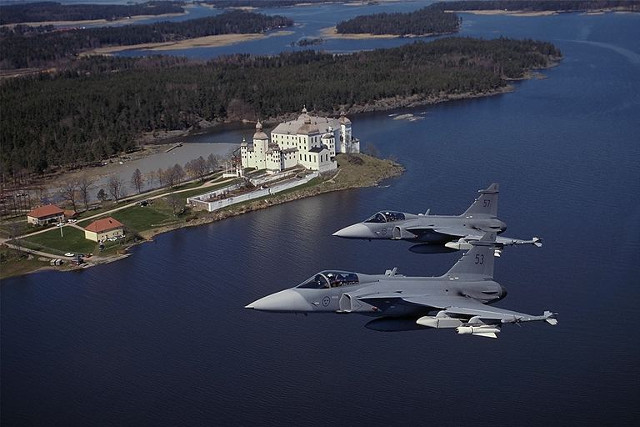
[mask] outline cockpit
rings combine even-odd
[[[405,214],[401,212],[389,211],[382,211],[375,214],[363,222],[368,223],[385,223],[398,221],[405,220]]]
[[[327,289],[337,287],[347,286],[357,284],[359,283],[359,279],[356,273],[340,271],[322,271],[297,286],[297,288],[320,289]]]

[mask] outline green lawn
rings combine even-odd
[[[77,253],[91,253],[96,252],[96,242],[85,239],[84,231],[68,226],[62,228],[62,236],[60,228],[56,228],[49,231],[22,239],[23,245],[32,249],[48,252],[61,255],[68,252]]]
[[[0,247],[0,280],[9,277],[26,274],[42,267],[45,267],[50,265],[48,261],[42,261],[38,260],[38,257],[32,256],[4,247]]]
[[[152,204],[144,207],[139,206],[135,206],[112,213],[111,216],[121,222],[129,229],[135,232],[141,232],[156,227],[177,221],[171,210],[167,205],[157,198]]]
[[[19,219],[15,219],[10,221],[5,221],[0,224],[0,236],[7,238],[11,238],[15,236],[25,234],[39,229],[31,225],[26,222],[26,216],[24,216]]]

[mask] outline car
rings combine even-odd
[[[74,219],[71,218],[66,221],[69,223],[76,223],[77,221],[78,220]]]
[[[63,254],[67,257],[72,257],[76,255],[73,253],[68,252],[68,253]]]
[[[64,226],[64,223],[57,223],[56,225],[57,227],[61,227]]]

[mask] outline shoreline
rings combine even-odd
[[[538,11],[516,10],[511,10],[492,9],[488,10],[463,10],[457,11],[449,10],[445,10],[445,12],[452,13],[464,13],[478,15],[501,15],[514,16],[529,17],[552,16],[561,13],[560,11]]]
[[[156,52],[160,52],[170,50],[181,50],[195,48],[200,48],[229,46],[234,44],[251,41],[264,39],[272,37],[285,36],[294,33],[290,31],[283,30],[268,34],[260,33],[238,34],[226,34],[207,36],[176,41],[151,43],[145,43],[134,45],[111,46],[98,48],[82,52],[78,56],[83,57],[97,55],[110,55],[121,52],[131,50],[147,50]]]
[[[475,93],[470,92],[457,94],[440,94],[436,96],[431,96],[425,97],[420,95],[416,95],[408,97],[391,97],[378,100],[372,103],[357,105],[351,107],[344,112],[348,115],[355,115],[367,113],[390,111],[407,108],[415,108],[427,105],[433,105],[447,102],[481,98],[500,95],[515,91],[515,87],[511,84],[490,91]],[[151,146],[165,144],[174,139],[189,136],[193,130],[191,129],[185,129],[170,132],[163,135],[156,135],[151,141],[148,136],[142,135],[137,140],[142,144]],[[264,125],[268,126],[297,117],[298,113],[294,112],[280,115],[275,117],[268,117],[261,121]],[[213,131],[217,127],[221,125],[233,123],[254,123],[256,122],[243,120],[235,122],[226,121],[216,122],[210,122],[206,125],[199,128],[198,133]],[[524,77],[520,79],[511,79],[510,81],[518,81],[539,78],[539,74],[533,70]],[[319,115],[336,115],[336,112],[332,112],[320,111]],[[546,68],[551,68],[557,64],[554,64]]]
[[[35,27],[52,25],[61,28],[75,28],[87,26],[110,26],[111,24],[130,23],[135,23],[146,19],[163,18],[169,18],[189,15],[189,6],[185,6],[185,12],[181,13],[170,13],[158,15],[138,15],[120,18],[110,21],[106,19],[85,20],[69,21],[40,21],[15,23],[0,25],[0,27],[7,28],[12,28],[18,25],[22,25],[31,27]]]
[[[487,92],[450,94],[442,93],[430,96],[416,95],[408,97],[398,96],[381,99],[370,103],[352,106],[344,111],[348,115],[353,115],[416,108],[428,105],[433,105],[453,101],[481,98],[509,93],[515,91],[515,86],[510,82],[532,79],[545,78],[537,69],[531,69],[522,78],[509,80],[506,85]],[[117,160],[124,156],[128,160],[148,157],[162,150],[170,144],[192,134],[215,133],[217,128],[226,125],[256,123],[252,121],[246,120],[203,122],[197,130],[192,128],[168,131],[157,131],[150,133],[144,133],[137,136],[136,141],[141,150],[131,153],[122,153],[112,157]],[[75,173],[80,174],[97,169],[97,167],[84,166],[77,170],[62,170],[46,177],[47,180],[60,180]],[[269,126],[297,117],[297,112],[278,115],[274,117],[267,117],[262,120],[264,125]],[[561,58],[556,58],[546,67],[541,69],[548,69],[557,66]],[[339,110],[333,111],[320,111],[319,115],[337,115]],[[105,175],[106,171],[99,169],[99,175]]]
[[[333,192],[378,186],[382,181],[400,176],[404,173],[405,168],[397,162],[386,159],[371,158],[377,162],[381,162],[390,164],[390,170],[378,175],[372,179],[368,179],[358,183],[350,183],[336,184],[335,179],[343,169],[339,168],[336,173],[311,187],[307,187],[300,189],[295,188],[288,192],[280,193],[263,198],[236,205],[232,205],[227,208],[208,213],[206,217],[197,219],[181,224],[177,224],[146,231],[139,234],[144,240],[134,245],[152,241],[155,236],[183,228],[204,225],[241,215],[247,213],[257,211],[290,202]]]
[[[383,34],[361,33],[337,33],[337,26],[320,29],[321,38],[322,37],[329,39],[344,39],[351,40],[374,39],[410,38],[414,38],[431,37],[452,34],[456,34],[459,30],[448,32],[419,34],[397,35],[399,34]]]
[[[402,175],[405,170],[403,166],[392,160],[376,158],[365,154],[351,155],[362,160],[360,162],[351,162],[350,157],[343,155],[339,155],[338,160],[339,167],[331,176],[323,175],[322,181],[302,188],[294,188],[289,191],[254,200],[236,205],[214,212],[206,212],[194,219],[179,223],[150,229],[137,233],[142,239],[125,247],[117,253],[103,257],[96,255],[83,265],[66,264],[61,268],[45,265],[33,270],[25,271],[4,278],[25,275],[41,271],[52,270],[63,272],[80,270],[98,265],[111,263],[132,255],[127,251],[132,247],[142,244],[152,242],[155,236],[184,228],[205,225],[247,213],[265,209],[274,206],[331,192],[378,186],[382,181]],[[364,170],[355,170],[362,166]]]
[[[401,175],[404,171],[404,167],[398,163],[385,160],[391,164],[394,172],[380,174],[380,168],[374,168],[378,174],[364,182],[336,184],[334,180],[340,174],[342,179],[347,173],[336,173],[333,177],[316,184],[312,188],[307,187],[289,192],[274,195],[265,199],[258,199],[244,204],[231,206],[226,209],[180,223],[145,231],[138,234],[145,240],[129,245],[126,249],[141,243],[152,241],[155,236],[178,229],[207,224],[284,203],[335,191],[375,186],[381,181]],[[404,108],[412,108],[451,101],[480,98],[512,92],[516,89],[511,83],[487,92],[475,93],[448,94],[442,93],[435,96],[392,97],[376,101],[372,104],[366,104],[350,108],[346,114],[356,114],[380,111],[387,111]],[[188,135],[191,129],[186,129],[182,131],[174,131],[162,136],[155,135],[153,142],[146,140],[147,144],[154,147],[147,147],[152,151],[157,150],[162,144],[166,144],[166,140],[163,136],[173,138]],[[522,78],[512,79],[518,81],[542,77],[538,70],[556,67],[562,58],[554,58],[546,67],[529,70]],[[124,254],[117,254],[104,259],[96,259],[96,263],[92,261],[90,266],[117,261]],[[282,121],[295,112],[277,117],[267,119],[263,123]],[[84,266],[70,266],[60,271],[68,271],[88,268]],[[26,271],[16,275],[27,274],[44,269],[52,269],[48,266],[44,266],[35,270]],[[221,123],[212,123],[202,129],[212,129]],[[342,172],[342,166],[337,170]]]
[[[448,13],[462,13],[478,15],[498,15],[522,17],[529,17],[552,16],[568,13],[575,13],[589,15],[595,15],[609,13],[635,13],[635,11],[626,9],[622,7],[614,8],[606,8],[583,10],[545,10],[541,11],[519,10],[506,10],[498,9],[476,10],[444,10]]]

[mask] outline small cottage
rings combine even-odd
[[[108,217],[106,218],[98,219],[90,224],[84,229],[85,233],[85,238],[97,242],[102,241],[103,243],[106,239],[124,237],[124,225],[112,217]]]

